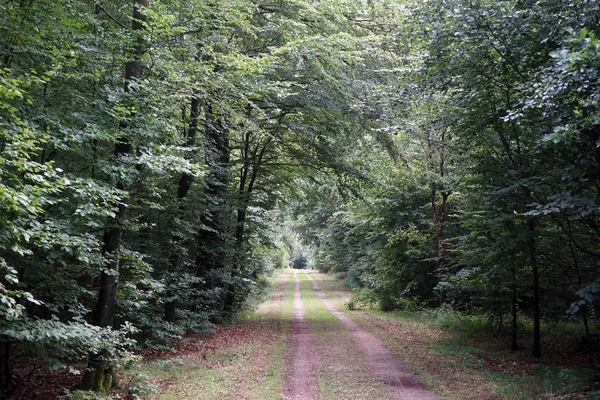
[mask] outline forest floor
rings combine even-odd
[[[285,270],[276,277],[272,290],[266,300],[239,323],[229,326],[219,326],[217,334],[207,339],[189,338],[180,351],[168,359],[163,358],[143,363],[140,368],[149,383],[156,385],[155,397],[162,399],[467,399],[595,399],[591,387],[570,395],[565,394],[586,386],[591,376],[591,369],[585,367],[584,355],[577,360],[557,343],[548,339],[545,343],[549,353],[541,363],[526,356],[527,349],[516,353],[508,352],[501,338],[475,332],[460,335],[410,315],[365,310],[351,311],[345,306],[353,293],[332,276],[309,270]]]
[[[535,361],[525,355],[526,351],[509,353],[501,339],[479,332],[467,324],[463,335],[435,325],[424,316],[402,313],[383,313],[373,310],[351,311],[345,306],[353,293],[342,286],[339,280],[312,270],[287,270],[274,277],[273,285],[265,300],[235,324],[227,326],[218,325],[213,335],[189,335],[181,342],[176,351],[147,354],[144,360],[121,378],[122,392],[114,394],[111,398],[150,399],[403,399],[411,400],[456,399],[480,400],[503,399],[600,399],[589,383],[592,372],[586,365],[586,357],[598,357],[598,350],[577,355],[562,348],[560,341],[545,340],[548,355],[541,361]],[[60,388],[40,382],[35,388],[17,393],[15,399],[53,399]],[[54,386],[62,382],[57,374]]]
[[[147,382],[156,385],[155,397],[163,399],[351,399],[387,399],[434,400],[439,398],[394,353],[387,349],[382,340],[363,325],[340,311],[350,294],[324,274],[308,271],[287,270],[279,275],[270,296],[240,323],[226,327],[220,326],[216,335],[204,340],[190,337],[175,356],[146,362],[137,368],[146,375]]]

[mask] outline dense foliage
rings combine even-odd
[[[147,1],[96,2],[63,0],[50,2],[10,1],[1,3],[0,95],[2,210],[0,306],[1,386],[8,393],[17,382],[11,368],[34,356],[53,368],[90,359],[81,387],[104,391],[114,385],[113,365],[134,347],[170,345],[186,331],[210,329],[211,323],[229,319],[244,308],[248,297],[261,288],[262,274],[280,262],[273,257],[272,216],[265,212],[291,184],[295,172],[304,165],[324,170],[335,169],[331,140],[346,133],[331,130],[347,109],[338,80],[350,72],[346,69],[332,70],[333,60],[351,60],[362,45],[343,31],[344,18],[329,24],[328,20],[339,10],[300,2],[264,4],[259,2]]]
[[[414,308],[444,305],[468,312],[484,312],[500,322],[511,321],[514,350],[517,346],[518,317],[530,317],[534,325],[533,356],[541,356],[540,319],[579,318],[590,335],[589,321],[598,305],[598,250],[599,150],[598,3],[591,1],[448,1],[417,2],[402,10],[404,21],[394,29],[380,32],[395,46],[396,61],[388,67],[384,95],[374,99],[380,112],[364,150],[379,143],[380,152],[388,151],[389,158],[362,153],[356,155],[377,166],[370,176],[374,183],[357,198],[342,197],[333,189],[313,192],[313,214],[305,214],[304,229],[316,246],[319,268],[343,272],[363,290],[354,302],[377,302],[383,309]],[[390,134],[383,141],[378,136],[383,132]],[[401,40],[410,36],[410,44]]]
[[[540,319],[579,317],[589,331],[599,293],[600,108],[599,7],[596,1],[472,0],[282,1],[118,0],[110,2],[74,0],[6,1],[0,4],[0,356],[0,387],[8,394],[16,384],[13,365],[39,359],[52,369],[89,361],[82,387],[105,391],[115,384],[113,369],[136,348],[169,346],[187,331],[210,329],[211,324],[233,318],[261,288],[265,272],[289,264],[342,272],[360,289],[360,299],[377,303],[385,310],[445,305],[502,318],[510,314],[515,333],[519,314],[534,319],[534,355],[540,356]],[[310,249],[298,245],[292,225]]]

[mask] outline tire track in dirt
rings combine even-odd
[[[288,352],[286,384],[285,399],[302,400],[317,399],[319,392],[317,388],[314,364],[311,358],[311,334],[309,325],[305,318],[303,305],[300,290],[300,280],[296,271],[294,274],[295,281],[294,290],[294,310],[292,314],[290,337],[288,344]]]
[[[379,381],[384,384],[397,399],[406,400],[438,400],[438,397],[434,395],[428,387],[418,380],[416,376],[401,361],[396,355],[386,348],[383,342],[360,324],[341,313],[337,308],[321,290],[317,281],[305,272],[306,276],[313,282],[313,289],[329,311],[338,318],[343,325],[351,332],[364,352],[371,365],[374,374]]]

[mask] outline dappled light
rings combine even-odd
[[[600,3],[596,0],[110,0],[1,1],[0,6],[0,399],[393,399],[591,399],[600,397],[600,60]]]

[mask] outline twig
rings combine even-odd
[[[94,0],[95,5],[102,11],[112,20],[121,27],[125,29],[129,29],[129,27],[123,24],[114,17],[107,11],[99,0]]]

